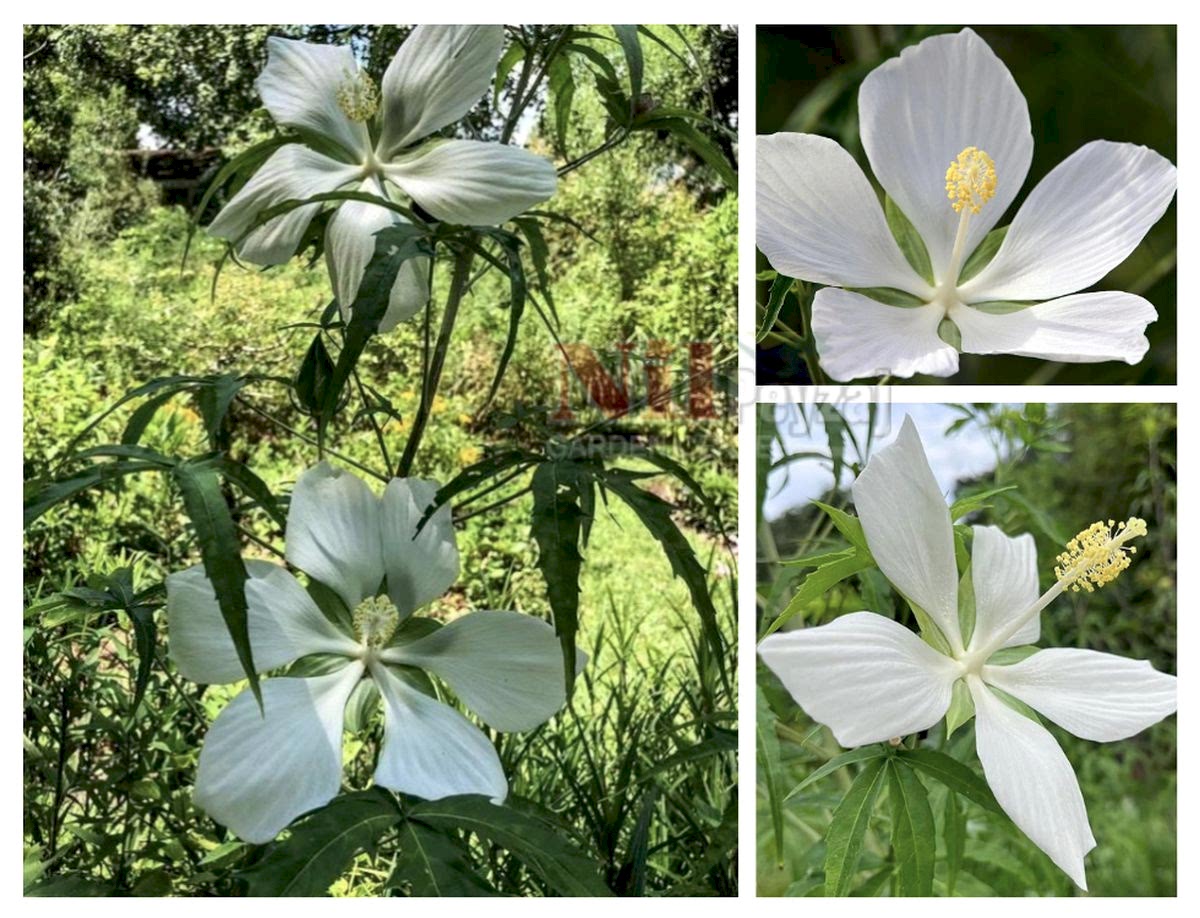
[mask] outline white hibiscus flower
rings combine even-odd
[[[259,265],[279,264],[291,258],[322,203],[304,206],[274,218],[242,239],[261,211],[284,202],[341,190],[359,191],[390,200],[394,192],[409,198],[437,220],[466,225],[497,225],[554,195],[557,180],[553,164],[543,157],[503,144],[469,140],[425,139],[465,115],[488,91],[503,47],[504,31],[500,25],[464,26],[419,25],[403,42],[377,89],[348,46],[318,45],[275,37],[268,39],[269,60],[256,84],[264,104],[277,123],[318,141],[321,151],[299,142],[278,149],[224,208],[209,227],[210,233],[237,243],[239,257]],[[325,250],[335,294],[344,312],[353,304],[366,266],[375,250],[374,233],[403,219],[390,209],[358,200],[341,202],[326,229]],[[429,259],[417,258],[405,262],[396,280],[380,330],[386,331],[417,313],[429,299]]]
[[[960,353],[1007,353],[1067,362],[1140,361],[1149,346],[1143,330],[1158,316],[1146,299],[1124,291],[1080,293],[1124,260],[1168,208],[1176,188],[1176,168],[1156,152],[1130,143],[1089,142],[1051,171],[1024,200],[991,263],[968,277],[963,265],[1015,199],[1029,169],[1033,144],[1026,101],[1008,70],[982,39],[969,29],[926,39],[869,73],[859,89],[859,117],[863,146],[879,184],[917,230],[927,250],[931,277],[921,277],[896,244],[872,186],[850,154],[829,139],[813,134],[781,133],[757,138],[757,244],[774,268],[784,275],[826,285],[814,298],[811,321],[823,368],[838,381],[870,376],[954,375]],[[892,288],[910,296],[910,306],[888,305],[853,289]]]
[[[931,728],[947,714],[956,682],[963,680],[975,705],[976,750],[996,799],[1015,824],[1077,884],[1086,890],[1084,857],[1095,845],[1080,788],[1067,758],[1049,731],[1011,706],[994,689],[1014,697],[1078,737],[1103,743],[1128,738],[1176,711],[1176,678],[1153,669],[1148,662],[1082,649],[1041,649],[1016,664],[1000,665],[992,658],[1002,649],[1038,641],[1040,611],[1065,590],[1091,590],[1112,580],[1131,563],[1129,540],[1146,532],[1144,521],[1134,519],[1117,527],[1098,523],[1081,533],[1060,557],[1054,585],[1039,597],[1035,545],[1029,533],[1013,539],[992,526],[975,526],[971,564],[975,610],[974,630],[964,636],[959,619],[959,584],[952,523],[911,418],[906,418],[896,442],[877,452],[853,486],[854,500],[871,555],[896,590],[931,618],[949,652],[941,652],[901,625],[872,611],[842,615],[829,624],[769,636],[760,643],[759,654],[811,718],[829,727],[840,744],[850,747],[885,741]]]
[[[293,490],[286,528],[286,560],[335,593],[352,613],[353,635],[334,625],[286,567],[248,560],[246,592],[252,653],[259,673],[275,669],[312,654],[333,655],[333,672],[309,678],[279,677],[262,681],[263,711],[246,688],[215,718],[201,751],[194,797],[199,806],[245,841],[265,843],[301,814],[327,803],[341,788],[343,713],[353,693],[377,688],[384,706],[385,734],[374,781],[390,789],[430,800],[457,794],[481,794],[500,802],[508,788],[495,747],[484,733],[453,708],[415,688],[404,671],[414,667],[440,679],[489,726],[500,731],[528,731],[549,719],[565,702],[562,654],[550,624],[515,612],[478,612],[462,616],[420,638],[392,640],[402,622],[415,610],[442,595],[459,575],[459,558],[448,506],[440,509],[417,536],[415,527],[439,488],[435,481],[393,478],[380,499],[357,477],[322,463],[302,474]],[[201,684],[232,683],[245,677],[204,567],[200,565],[167,577],[170,656],[183,676]]]

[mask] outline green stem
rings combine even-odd
[[[413,427],[396,471],[397,477],[408,477],[432,410],[432,406],[437,393],[450,341],[461,301],[465,292],[474,256],[471,243],[475,240],[473,235],[456,255],[446,306],[441,325],[427,372],[423,381],[421,399]]]

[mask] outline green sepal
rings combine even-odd
[[[940,321],[937,331],[938,337],[961,353],[962,347],[961,333],[958,327],[949,317],[945,317]]]
[[[987,665],[1001,666],[1016,664],[1038,652],[1041,649],[1034,645],[1021,645],[1019,646],[1001,648],[986,661]]]
[[[993,230],[989,232],[967,259],[960,270],[957,285],[961,285],[979,273],[994,257],[1007,234],[1009,227],[1005,226]]]
[[[946,723],[946,735],[947,739],[961,726],[965,724],[975,716],[975,705],[969,689],[964,680],[960,679],[953,684],[951,701],[945,717]]]
[[[1026,301],[991,301],[969,304],[969,308],[977,310],[984,313],[996,315],[1005,315],[1021,311],[1042,302],[1038,300],[1028,300]]]
[[[927,283],[933,286],[935,281],[927,248],[916,229],[899,207],[890,197],[885,196],[884,207],[888,227],[909,264]]]
[[[361,680],[354,688],[346,704],[344,715],[345,730],[355,734],[363,732],[369,724],[380,704],[380,692],[374,679],[366,678]]]
[[[917,620],[921,638],[934,649],[947,656],[951,656],[952,652],[949,644],[939,627],[925,611],[911,600],[904,597]]]
[[[884,287],[868,287],[864,288],[848,287],[847,290],[891,306],[903,308],[916,308],[928,305],[928,301],[905,291],[896,288]]]
[[[976,607],[971,564],[968,562],[961,576],[958,589],[958,619],[964,648],[969,646],[976,622]]]

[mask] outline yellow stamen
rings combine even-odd
[[[1145,521],[1138,518],[1131,518],[1126,522],[1115,524],[1117,532],[1113,532],[1114,520],[1098,521],[1080,533],[1066,545],[1067,551],[1059,555],[1055,573],[1059,581],[1074,592],[1084,591],[1089,592],[1112,581],[1131,564],[1131,556],[1137,552],[1135,547],[1125,548],[1124,543],[1133,538],[1146,535],[1147,529]]]
[[[391,640],[399,623],[399,614],[397,608],[387,596],[365,598],[356,608],[353,613],[353,623],[356,637],[364,647],[379,649],[383,647]]]
[[[973,146],[964,149],[949,166],[946,173],[946,190],[954,211],[961,213],[966,207],[974,214],[978,214],[984,204],[995,195],[997,179],[993,160],[987,153]]]
[[[339,107],[353,122],[366,122],[377,112],[379,104],[379,91],[367,73],[359,71],[352,75],[347,73],[345,81],[336,90],[336,100]]]

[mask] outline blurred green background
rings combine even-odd
[[[759,506],[758,635],[783,610],[803,579],[804,571],[781,561],[844,546],[843,540],[809,500],[818,499],[853,512],[849,485],[875,449],[894,438],[906,413],[912,411],[939,483],[952,500],[998,487],[1016,485],[961,522],[996,525],[1011,535],[1031,531],[1036,541],[1041,590],[1053,584],[1053,561],[1067,540],[1099,518],[1144,517],[1149,527],[1128,572],[1096,593],[1067,593],[1042,613],[1041,647],[1080,647],[1147,660],[1158,670],[1176,674],[1176,406],[1150,403],[1031,405],[875,406],[873,422],[863,409],[760,406],[758,429]],[[1176,718],[1172,716],[1124,741],[1102,744],[1085,741],[1047,723],[1076,770],[1098,845],[1085,859],[1091,896],[1174,896],[1176,889]],[[761,895],[821,895],[825,830],[854,773],[851,765],[815,782],[784,804],[784,861],[777,862],[760,745],[757,809],[758,890]],[[1008,822],[969,805],[968,834],[956,895],[1079,895],[1072,882]],[[841,750],[829,731],[808,718],[767,668],[758,663],[758,728],[778,738],[777,769],[784,795]],[[910,610],[876,569],[867,569],[809,603],[788,627],[817,626],[845,613],[870,609],[916,629]],[[860,870],[864,877],[888,864],[887,806],[877,806]],[[979,773],[970,723],[953,734],[965,761]],[[940,802],[933,800],[939,833],[935,893],[946,894]],[[956,479],[946,471],[972,463],[977,472]],[[887,883],[873,892],[856,894],[889,894]],[[945,723],[928,732],[936,740]]]
[[[1009,223],[1027,194],[1052,168],[1084,144],[1097,138],[1145,145],[1177,163],[1176,78],[1176,28],[1172,26],[973,26],[1011,71],[1028,104],[1034,141],[1033,160],[1022,191],[997,226]],[[876,66],[929,35],[958,30],[960,26],[758,26],[756,64],[757,132],[763,134],[785,131],[817,133],[835,139],[855,157],[874,181],[859,138],[857,96],[862,79]],[[1061,364],[1020,357],[960,355],[960,372],[952,378],[914,377],[911,383],[1052,384],[1174,384],[1176,377],[1176,206],[1174,202],[1133,254],[1091,289],[1128,291],[1148,298],[1160,315],[1146,330],[1152,348],[1135,367],[1113,361],[1097,364]],[[757,371],[759,384],[811,382],[797,349],[768,340],[759,345]],[[780,319],[793,329],[803,330],[799,306],[790,296]],[[760,286],[758,302],[767,302],[766,284]],[[759,253],[758,270],[770,267]]]

